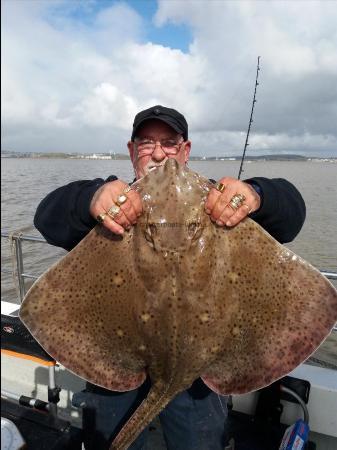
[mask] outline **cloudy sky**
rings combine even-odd
[[[98,0],[2,0],[2,55],[2,150],[18,151],[107,152],[125,153],[134,115],[140,110],[158,104],[176,108],[184,114],[189,123],[193,153],[197,155],[236,155],[242,153],[250,112],[255,80],[257,57],[261,56],[261,70],[249,150],[251,154],[292,153],[322,156],[337,156],[337,1],[302,1],[148,0],[112,1]]]

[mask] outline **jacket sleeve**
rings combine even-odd
[[[89,214],[89,205],[94,194],[105,182],[117,180],[116,176],[111,176],[105,181],[99,178],[89,181],[85,180],[73,182],[59,188],[48,194],[39,204],[34,217],[34,225],[50,244],[61,247],[69,251],[81,241],[85,236],[97,223],[93,217]]]
[[[281,243],[286,243],[292,241],[302,228],[306,214],[306,209],[304,201],[301,195],[294,185],[284,179],[279,178],[275,179],[269,179],[261,177],[244,180],[254,187],[258,186],[261,198],[261,205],[258,211],[251,214],[250,217],[260,225],[277,240]]]

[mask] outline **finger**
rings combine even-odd
[[[139,193],[132,189],[127,193],[127,195],[134,209],[136,215],[138,218],[141,214],[143,209],[142,206],[142,202]]]
[[[104,218],[103,222],[101,221],[99,221],[104,227],[108,229],[115,234],[121,235],[125,232],[124,228],[113,220],[112,221],[111,217],[106,214],[103,214]]]
[[[205,204],[205,210],[207,214],[211,214],[216,203],[218,199],[221,194],[215,187],[211,189],[207,197]]]
[[[215,205],[211,213],[211,218],[216,221],[219,221],[221,216],[221,220],[224,224],[234,213],[234,211],[229,205],[229,203],[232,198],[237,192],[237,188],[236,183],[232,183],[227,185],[225,191],[219,196]]]
[[[256,210],[260,207],[261,199],[254,189],[247,183],[232,179],[230,183],[228,184],[226,189],[222,195],[223,196],[222,203],[218,202],[213,212],[215,220],[220,225],[226,224],[234,215],[236,213],[237,209],[231,205],[231,201],[233,197],[240,194],[244,197],[244,209],[248,211],[246,215]],[[235,224],[242,220],[241,213],[234,218],[234,222]],[[228,204],[223,208],[223,202]],[[222,213],[219,215],[220,211]]]
[[[98,215],[96,219],[98,223],[102,225],[109,230],[116,234],[123,234],[124,232],[124,228],[113,220],[112,219],[107,213],[102,213]]]
[[[142,211],[142,204],[140,196],[137,192],[136,192],[132,190],[127,192],[126,197],[127,195],[127,201],[121,205],[121,208],[126,216],[130,222],[130,223],[134,224],[137,222],[137,218],[141,215]]]
[[[206,213],[211,214],[212,211],[221,194],[226,190],[228,184],[230,184],[234,182],[232,181],[237,181],[236,179],[229,177],[224,177],[219,180],[219,182],[214,185],[207,197],[205,204],[205,209]],[[220,192],[216,186],[220,186],[218,185],[223,185],[222,189]]]
[[[119,208],[119,212],[117,213],[109,214],[109,210],[107,210],[108,216],[113,221],[121,226],[125,229],[130,229],[131,227],[131,223],[126,216],[120,206]]]
[[[94,194],[92,199],[90,203],[89,210],[90,214],[94,217],[103,212],[108,210],[113,204],[114,200],[123,190],[127,185],[127,184],[118,180],[106,183],[99,188]]]
[[[121,209],[127,219],[131,224],[135,224],[137,221],[137,215],[135,210],[130,200],[127,200],[125,203],[120,206]]]
[[[246,218],[249,213],[250,209],[250,208],[247,204],[243,204],[231,215],[230,219],[226,220],[221,217],[220,220],[224,222],[226,226],[234,226],[236,225],[245,218]]]
[[[237,185],[238,181],[234,178],[228,177],[223,177],[219,181],[210,192],[207,197],[205,204],[205,209],[207,214],[210,214],[213,221],[220,217],[221,214],[225,207],[228,202],[227,196],[228,189],[232,190],[233,183]],[[216,187],[222,185],[221,193]],[[241,183],[241,181],[238,182]]]
[[[121,215],[124,214],[129,223],[135,224],[137,219],[137,216],[135,210],[131,201],[128,197],[124,192],[118,196],[115,196],[113,206],[110,208],[114,208],[118,207]]]

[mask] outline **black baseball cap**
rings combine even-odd
[[[138,129],[146,120],[153,119],[161,120],[170,126],[178,133],[182,134],[185,141],[188,139],[188,125],[186,120],[184,116],[175,109],[165,107],[160,105],[156,105],[140,112],[135,116],[133,125],[133,129],[131,139],[133,142],[136,135]]]

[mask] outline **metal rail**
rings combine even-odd
[[[41,237],[26,235],[21,233],[17,233],[1,232],[1,238],[8,238],[12,240],[14,244],[16,260],[16,272],[19,284],[20,299],[21,303],[23,299],[26,292],[25,289],[25,278],[32,279],[36,279],[40,276],[38,276],[24,272],[22,245],[22,241],[37,242],[44,243],[49,245],[45,239]],[[320,270],[321,273],[328,278],[333,280],[337,280],[337,272],[330,271],[324,270]],[[1,272],[11,274],[14,272],[12,271],[1,268]]]
[[[37,279],[38,276],[24,272],[23,256],[22,247],[22,242],[25,241],[34,242],[47,243],[47,241],[40,237],[25,235],[21,233],[17,233],[1,232],[1,238],[9,238],[12,242],[14,246],[14,251],[16,267],[14,269],[17,277],[19,289],[19,294],[20,302],[22,302],[24,297],[26,293],[25,280],[26,278],[31,279]],[[0,268],[2,273],[12,274],[13,271],[4,268]]]

